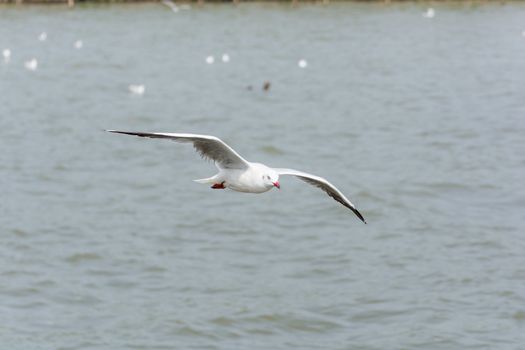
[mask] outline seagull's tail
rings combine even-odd
[[[192,180],[198,183],[205,184],[212,184],[216,183],[217,175],[215,175],[209,178],[200,179]]]

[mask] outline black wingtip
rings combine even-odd
[[[130,135],[134,136],[145,137],[149,136],[150,134],[142,132],[133,132],[114,130],[105,130],[108,132],[120,134]]]
[[[366,220],[364,218],[360,212],[356,209],[355,208],[351,208],[351,209],[361,221],[365,224],[367,224]]]

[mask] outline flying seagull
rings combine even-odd
[[[263,164],[250,162],[243,158],[234,150],[224,142],[215,136],[180,133],[162,133],[132,132],[112,130],[106,130],[109,132],[144,137],[169,139],[177,142],[192,143],[197,152],[204,158],[214,161],[219,171],[215,176],[194,181],[205,184],[210,184],[212,189],[223,189],[228,188],[239,192],[256,193],[266,192],[277,186],[280,190],[279,175],[291,175],[297,177],[307,183],[319,188],[344,206],[352,210],[355,215],[366,224],[365,220],[361,214],[351,202],[333,185],[324,178],[292,169],[276,168],[271,168]]]

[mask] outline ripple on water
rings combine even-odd
[[[178,327],[173,330],[173,333],[178,335],[183,336],[195,338],[205,338],[213,340],[218,340],[219,338],[214,334],[212,334],[208,331],[201,330],[194,326],[187,325],[183,325],[183,326]]]
[[[147,273],[160,274],[165,272],[169,270],[163,266],[157,265],[149,265],[145,267],[144,267],[143,271]]]
[[[520,322],[521,323],[525,323],[525,310],[520,310],[518,311],[517,311],[512,314],[512,318],[515,320]]]
[[[96,253],[92,252],[84,252],[80,253],[75,253],[71,255],[70,255],[64,259],[67,262],[73,264],[77,264],[89,261],[93,261],[102,260],[102,256]]]
[[[289,274],[285,275],[286,277],[294,279],[304,279],[309,280],[314,279],[321,280],[330,279],[335,275],[336,271],[329,269],[322,268],[318,267],[312,267],[310,268],[303,268],[299,270]]]
[[[25,230],[19,228],[15,228],[11,230],[12,234],[13,234],[18,237],[27,237],[29,236],[29,232]]]
[[[271,145],[265,145],[267,146],[263,146],[259,149],[264,152],[270,155],[283,155],[284,153],[283,151],[276,147]]]
[[[0,293],[1,293],[6,296],[12,296],[17,298],[26,297],[33,297],[41,294],[42,292],[41,288],[24,286],[25,287],[5,288],[1,290],[0,289]]]
[[[167,22],[156,4],[122,5],[82,11],[82,21],[50,7],[38,14],[55,38],[45,44],[46,61],[35,77],[11,64],[2,79],[0,177],[5,182],[0,219],[0,344],[11,348],[162,349],[392,349],[523,349],[525,317],[524,298],[523,209],[525,201],[520,179],[525,160],[521,151],[523,98],[511,88],[525,84],[523,53],[509,37],[522,5],[509,3],[504,7],[485,4],[465,12],[461,5],[447,4],[440,20],[421,26],[421,7],[407,4],[383,7],[345,2],[321,7],[308,6],[291,15],[287,5],[245,4],[239,17],[230,6],[213,7]],[[343,188],[369,221],[369,226],[358,222],[352,213],[316,190],[290,178],[288,189],[256,196],[211,191],[187,181],[208,175],[213,165],[200,162],[192,147],[153,140],[118,137],[99,130],[109,127],[214,134],[227,140],[245,157],[286,164],[324,176]],[[2,8],[2,27],[14,53],[24,49],[28,32],[42,32],[33,12]],[[217,50],[217,38],[212,35],[218,22],[227,23],[232,35],[221,35],[222,45],[240,53],[234,65],[203,67],[201,50]],[[74,57],[59,47],[76,39],[64,27],[100,29],[84,31],[82,40],[93,45]],[[293,72],[298,49],[311,60],[326,61],[300,76]],[[144,81],[151,89],[143,99],[130,98],[126,88],[131,81]],[[271,94],[245,92],[247,83],[272,79]],[[425,49],[436,39],[444,56]],[[402,36],[401,41],[383,34],[390,29]],[[314,23],[324,30],[320,41],[318,31],[307,30]],[[126,31],[130,22],[141,30]]]
[[[134,287],[138,286],[138,282],[135,280],[129,280],[122,278],[114,278],[109,281],[106,285],[113,288],[120,289],[125,289],[125,290],[134,288]]]
[[[104,304],[104,301],[91,290],[86,291],[74,292],[66,290],[54,294],[48,299],[60,304],[83,307],[86,306],[92,306]]]
[[[310,333],[323,333],[341,329],[343,327],[338,323],[324,319],[320,317],[313,317],[309,315],[296,315],[289,313],[273,313],[271,314],[260,314],[252,316],[235,318],[222,316],[209,320],[210,323],[223,327],[241,329],[245,332],[263,334],[274,334],[276,331],[281,332],[294,332],[298,331]]]
[[[396,318],[402,317],[411,313],[411,310],[401,309],[374,309],[355,313],[350,317],[350,321],[360,323],[379,323],[394,322]]]
[[[459,191],[463,190],[465,191],[469,189],[470,188],[470,184],[463,182],[458,182],[443,181],[439,182],[427,183],[419,184],[419,186],[425,187],[430,189],[433,193],[443,191]]]
[[[43,307],[47,305],[47,303],[42,301],[30,301],[28,302],[23,302],[13,303],[9,305],[9,306],[13,308],[20,309],[35,310],[39,308]]]
[[[12,269],[10,270],[1,271],[0,276],[13,277],[28,276],[33,277],[41,275],[37,272],[23,269],[17,270]]]

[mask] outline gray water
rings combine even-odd
[[[0,49],[11,48],[11,62],[0,64],[0,349],[523,349],[525,345],[525,140],[525,21],[525,4],[435,4],[436,16],[432,20],[421,16],[429,4],[406,3],[393,5],[346,3],[291,7],[286,4],[207,5],[176,13],[159,4],[109,5],[0,7]],[[106,129],[200,133],[220,136],[248,160],[311,172],[330,179],[354,202],[370,224],[364,226],[351,212],[315,188],[290,177],[281,179],[281,190],[255,195],[209,189],[190,180],[214,175],[214,165],[201,160],[189,145],[104,133]],[[25,70],[23,62],[35,56],[39,62],[37,71]],[[145,84],[144,96],[128,92],[129,84]],[[49,35],[45,43],[36,39],[43,30]],[[85,46],[77,51],[72,44],[80,38]],[[268,93],[261,90],[264,80],[272,83]],[[222,53],[230,54],[230,63],[221,63]],[[215,55],[215,64],[204,62],[208,55]],[[297,63],[301,58],[309,63],[303,70]]]

